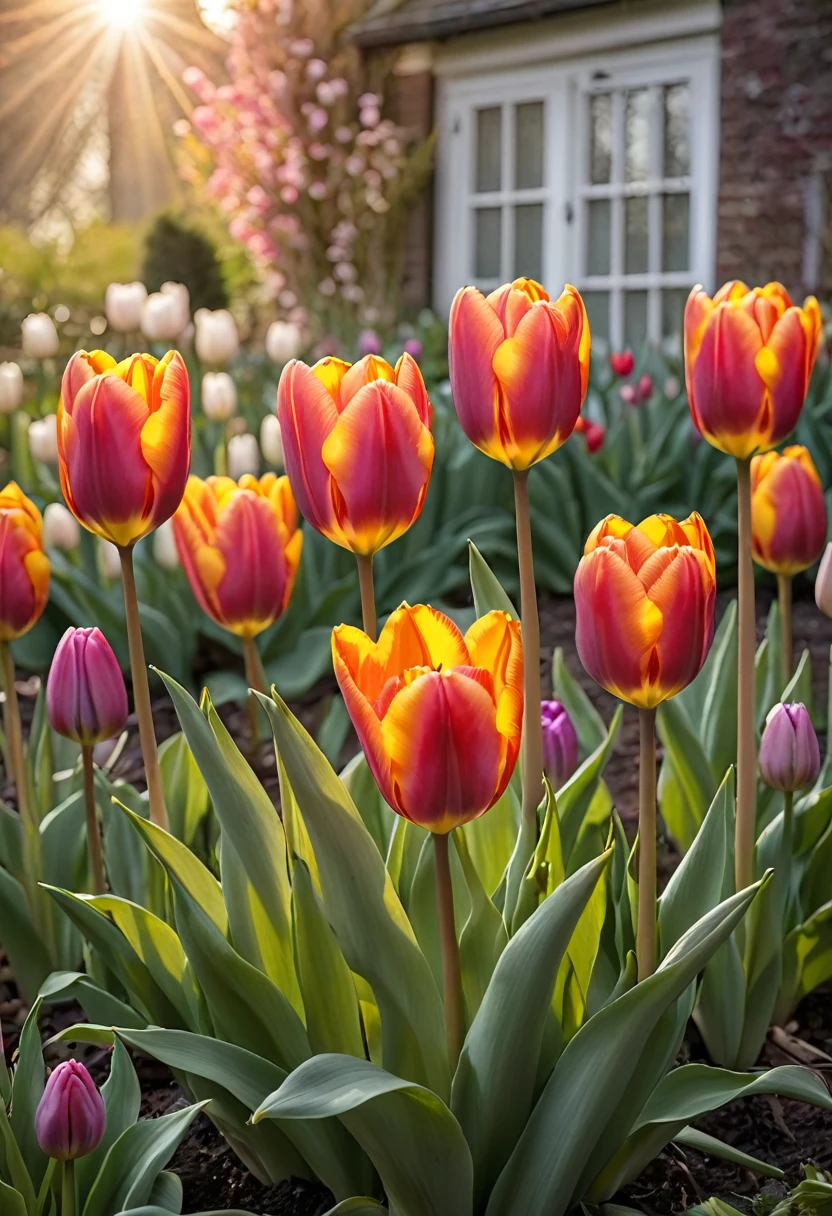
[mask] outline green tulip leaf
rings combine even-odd
[[[506,612],[515,620],[521,619],[510,599],[473,541],[469,540],[468,544],[469,554],[469,571],[476,615],[478,619],[493,610]]]
[[[565,707],[575,727],[583,751],[589,754],[602,746],[607,736],[607,729],[601,717],[578,681],[571,675],[564,660],[562,647],[557,647],[554,652],[552,668],[552,682],[554,695]]]

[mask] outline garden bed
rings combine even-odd
[[[787,1173],[785,1182],[766,1182],[757,1175],[693,1151],[670,1146],[620,1197],[621,1201],[656,1215],[682,1212],[690,1205],[715,1193],[742,1208],[759,1192],[780,1196],[801,1179],[801,1163],[811,1160],[823,1168],[832,1168],[832,1115],[811,1107],[774,1098],[756,1098],[736,1103],[699,1122],[698,1126],[739,1149],[780,1166]],[[271,1216],[315,1216],[326,1211],[333,1200],[320,1185],[294,1180],[266,1189],[251,1176],[205,1117],[200,1115],[171,1164],[184,1184],[184,1213],[235,1208]],[[803,1001],[787,1031],[771,1032],[761,1063],[807,1063],[832,1077],[832,994],[821,989]],[[547,665],[554,646],[563,646],[568,667],[580,681],[607,722],[616,704],[583,673],[574,651],[575,608],[572,599],[541,598],[542,649]],[[604,776],[630,835],[634,830],[637,811],[638,716],[628,708],[625,712],[617,747]],[[797,599],[794,611],[795,654],[810,647],[815,705],[825,710],[828,654],[832,636],[832,623],[820,615],[809,599]],[[166,1067],[138,1057],[145,1117],[159,1116],[185,1100]],[[24,1010],[7,967],[0,971],[0,1014],[7,1053],[13,1051]],[[276,764],[271,742],[264,740],[253,758],[254,767],[274,802],[278,800]],[[141,786],[142,764],[137,735],[133,730],[113,774]],[[335,682],[321,682],[295,710],[313,732]],[[162,698],[153,706],[160,741],[178,728],[170,702]],[[247,717],[241,708],[225,705],[221,713],[232,734],[241,741],[247,738]],[[660,873],[666,879],[678,860],[669,842],[659,842]],[[684,1048],[686,1059],[706,1059],[693,1025]],[[92,1071],[106,1076],[106,1052],[86,1051]],[[20,689],[25,717],[30,714],[37,683],[33,681]],[[762,590],[758,596],[758,628],[761,636],[771,596]],[[64,1009],[53,1020],[52,1030],[73,1021],[73,1011]],[[543,672],[544,693],[550,695],[549,672]],[[356,748],[353,736],[345,746],[346,756]]]

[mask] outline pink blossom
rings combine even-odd
[[[306,65],[306,74],[309,79],[314,82],[321,81],[327,72],[327,65],[324,60],[317,58],[313,58],[308,61]]]
[[[322,181],[313,181],[308,188],[308,194],[314,201],[319,201],[327,197],[329,192],[327,184]]]
[[[365,128],[373,128],[377,126],[380,121],[381,117],[379,109],[375,106],[367,106],[360,109],[359,117],[362,124]]]
[[[353,130],[347,126],[339,126],[335,132],[335,137],[338,142],[342,144],[346,144],[351,142],[353,138]]]

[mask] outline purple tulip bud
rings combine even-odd
[[[377,355],[381,354],[383,347],[382,339],[376,331],[372,329],[364,329],[359,333],[358,340],[358,350],[361,357],[369,355]]]
[[[760,745],[759,762],[760,771],[765,784],[776,790],[793,792],[816,780],[820,769],[820,755],[818,741],[806,707],[801,703],[787,704],[777,703],[768,714]]]
[[[47,683],[47,710],[49,721],[55,731],[85,746],[91,746],[110,738],[122,730],[127,720],[128,706],[125,684],[118,662],[108,642],[98,628],[69,628],[63,636],[55,652]]]
[[[544,762],[545,771],[555,790],[561,788],[577,769],[579,757],[579,747],[577,733],[566,709],[560,701],[550,700],[541,703]]]
[[[412,337],[407,340],[404,347],[404,352],[411,356],[416,362],[420,361],[423,355],[423,343],[417,337]]]
[[[106,1114],[102,1097],[85,1066],[73,1059],[61,1063],[49,1076],[35,1116],[35,1132],[40,1147],[47,1156],[59,1161],[74,1160],[88,1155],[98,1146],[104,1134],[106,1123]]]

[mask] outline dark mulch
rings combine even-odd
[[[697,1123],[704,1130],[746,1152],[776,1164],[786,1171],[786,1183],[766,1182],[757,1175],[694,1151],[668,1148],[618,1198],[654,1216],[676,1216],[698,1200],[719,1194],[745,1211],[758,1193],[781,1195],[801,1179],[800,1164],[809,1160],[832,1169],[832,1115],[792,1102],[761,1098],[738,1102]],[[294,1179],[270,1188],[262,1186],[242,1164],[205,1116],[199,1116],[171,1164],[184,1183],[184,1213],[237,1208],[261,1216],[321,1216],[333,1201],[321,1185]],[[811,1051],[832,1054],[832,993],[824,989],[804,1000],[788,1033],[774,1032],[766,1046],[761,1064],[810,1063],[832,1077],[832,1063]],[[618,704],[586,676],[574,651],[575,614],[572,599],[541,598],[542,664],[543,695],[551,695],[550,659],[554,646],[562,646],[570,672],[579,680],[606,722]],[[794,609],[795,653],[811,648],[814,704],[825,711],[832,623],[817,612],[805,586],[799,590]],[[604,776],[629,832],[633,833],[637,816],[638,721],[635,711],[626,706],[621,734]],[[141,1057],[134,1056],[142,1083],[144,1117],[157,1117],[185,1101],[167,1069]],[[0,1016],[8,1054],[13,1050],[25,1013],[8,968],[0,964]],[[129,741],[114,769],[114,774],[142,787],[142,762],[135,725],[131,720]],[[265,739],[250,760],[276,805],[279,800],[274,753]],[[320,721],[324,698],[334,690],[330,682],[317,687],[293,709],[313,734]],[[168,699],[160,697],[153,702],[159,741],[179,728]],[[223,706],[220,714],[236,740],[247,739],[247,716],[239,706]],[[772,592],[758,588],[758,636],[762,637]],[[28,719],[38,686],[33,680],[19,686],[24,717]],[[107,1075],[107,1052],[87,1051],[91,1066],[100,1081]],[[678,859],[666,842],[660,854],[660,867],[666,879]],[[690,1059],[706,1058],[692,1025],[687,1048]],[[49,1018],[48,1034],[75,1019],[71,1010]],[[717,611],[722,610],[730,597],[721,594]]]

